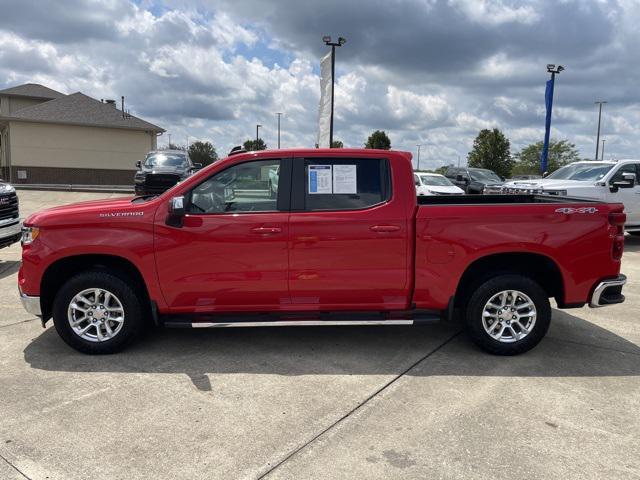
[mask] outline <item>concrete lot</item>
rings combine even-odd
[[[88,357],[72,350],[61,342],[50,323],[44,331],[38,321],[22,311],[15,287],[20,254],[18,245],[0,251],[0,479],[51,479],[350,478],[509,479],[640,478],[640,327],[637,314],[640,303],[640,238],[627,238],[623,270],[628,276],[627,303],[603,309],[554,310],[550,334],[535,350],[515,358],[499,358],[482,353],[465,338],[456,324],[413,327],[235,329],[203,331],[157,330],[119,356]],[[104,194],[21,191],[20,196],[25,215],[46,206],[108,196]]]

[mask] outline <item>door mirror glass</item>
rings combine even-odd
[[[203,163],[194,163],[193,166],[194,169],[201,169],[203,165],[201,164]]]
[[[184,199],[183,195],[177,197],[173,197],[170,201],[169,207],[169,211],[170,215],[177,216],[185,216]]]
[[[614,181],[612,185],[617,188],[633,188],[635,185],[635,174],[631,173],[622,173],[622,179],[618,179]]]

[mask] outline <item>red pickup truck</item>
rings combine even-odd
[[[411,324],[452,316],[454,311],[463,315],[470,337],[482,348],[496,354],[516,354],[529,350],[543,338],[551,320],[550,297],[554,298],[559,308],[581,307],[587,302],[593,307],[623,302],[624,276],[620,274],[625,218],[622,205],[547,195],[416,196],[410,153],[359,149],[300,149],[238,153],[211,165],[161,195],[81,203],[44,210],[29,217],[24,223],[22,264],[19,274],[19,288],[25,309],[46,321],[52,317],[59,336],[71,346],[85,353],[110,353],[122,349],[149,323],[168,326],[223,327],[276,325]]]

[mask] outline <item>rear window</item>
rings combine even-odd
[[[386,159],[315,158],[305,160],[305,178],[304,209],[309,211],[330,210],[355,210],[367,208],[387,201],[391,194],[389,168]]]

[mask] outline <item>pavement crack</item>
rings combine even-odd
[[[0,455],[0,459],[4,460],[7,464],[17,472],[23,477],[28,480],[30,480],[32,479],[25,474],[8,460],[1,454]]]
[[[607,346],[598,345],[594,344],[581,342],[553,337],[549,337],[549,340],[551,340],[562,343],[566,343],[588,347],[596,348],[598,349],[611,351],[619,353],[628,354],[638,356],[640,356],[640,352],[634,352],[626,350],[622,350],[614,348]]]
[[[406,368],[401,372],[372,393],[361,402],[345,414],[304,443],[290,452],[282,459],[275,464],[266,471],[258,476],[257,480],[264,479],[289,460],[347,419],[396,382],[417,366],[449,343],[459,335],[462,331],[457,332]]]
[[[30,322],[32,321],[39,320],[38,318],[31,318],[23,320],[22,320],[12,323],[4,325],[0,325],[0,329],[1,329],[17,325]]]

